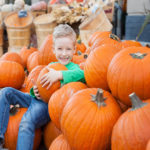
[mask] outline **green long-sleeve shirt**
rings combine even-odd
[[[70,64],[65,65],[68,70],[62,71],[63,79],[64,80],[60,80],[61,84],[62,87],[65,83],[66,84],[72,82],[80,81],[84,83],[85,83],[84,71],[80,69],[79,65],[76,64],[72,62],[68,63]],[[30,93],[31,96],[34,97],[35,97],[34,93],[33,88],[31,88]],[[60,63],[58,62],[53,62],[49,64],[56,63]]]

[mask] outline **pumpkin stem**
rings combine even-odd
[[[130,99],[132,103],[132,107],[131,110],[135,110],[143,107],[148,104],[146,103],[141,101],[139,97],[134,93],[131,93],[129,96]]]
[[[147,53],[143,53],[143,54],[139,52],[135,53],[131,53],[129,54],[133,57],[131,58],[142,59],[147,55]]]
[[[14,106],[10,108],[9,114],[10,116],[14,116],[18,111],[19,105],[12,105]]]
[[[88,54],[84,54],[84,59],[87,59],[88,58]]]
[[[96,94],[97,95],[91,95],[92,97],[92,101],[95,102],[98,106],[99,109],[100,107],[101,106],[106,106],[106,103],[104,101],[108,98],[104,98],[103,94],[103,90],[99,88]]]
[[[81,44],[81,39],[77,40],[77,43],[80,44]]]
[[[82,52],[78,50],[77,53],[78,55],[82,55]]]
[[[109,36],[110,38],[119,42],[120,42],[120,41],[119,37],[113,34],[110,34]]]

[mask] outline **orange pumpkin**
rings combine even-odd
[[[83,53],[86,51],[86,47],[84,43],[82,42],[80,41],[82,40],[78,40],[76,44],[76,55],[78,51],[79,51]]]
[[[29,93],[31,88],[34,86],[37,80],[38,76],[40,72],[45,66],[43,65],[40,65],[36,66],[36,67],[32,69],[27,78],[26,83],[25,81],[24,85],[26,89],[26,93],[27,91]]]
[[[121,114],[121,110],[115,99],[114,99],[110,93],[101,89],[93,88],[88,88],[79,91],[71,97],[63,110],[61,118],[61,129],[68,142],[72,149],[83,150],[104,150],[110,147],[110,141],[112,129],[117,120]]]
[[[95,32],[89,37],[88,44],[90,47],[93,45],[96,40],[100,40],[101,38],[101,40],[105,38],[109,37],[110,33],[111,32],[107,31],[102,32],[99,31]]]
[[[118,48],[120,51],[122,48],[122,43],[120,39],[115,35],[113,34],[109,34],[109,36],[101,39],[101,38],[96,39],[92,46],[91,47],[92,49],[96,49],[95,48],[104,44],[108,44],[113,46],[114,47]]]
[[[110,90],[109,89],[107,81],[107,72],[108,66],[110,62],[113,57],[119,50],[116,48],[112,46],[108,45],[104,45],[97,47],[95,50],[91,51],[91,52],[86,61],[84,65],[84,69],[85,79],[88,86],[91,87],[101,88],[106,90]]]
[[[22,47],[22,49],[20,51],[20,55],[23,61],[24,67],[27,67],[27,60],[30,55],[31,54],[36,51],[37,51],[39,50],[33,47],[32,47],[31,43],[27,48],[26,46]]]
[[[19,125],[21,121],[22,117],[27,110],[27,108],[22,108],[12,107],[10,111],[10,115],[8,124],[7,129],[5,133],[5,143],[4,147],[9,149],[10,150],[16,150],[17,141],[19,128]],[[37,129],[35,133],[34,144],[33,150],[36,150],[38,147],[40,143],[41,139],[41,129]]]
[[[68,142],[63,134],[60,135],[54,140],[49,148],[49,150],[71,150],[70,146],[69,146]]]
[[[33,52],[32,55],[31,53],[27,60],[27,68],[28,72],[31,72],[33,68],[34,68],[39,65],[40,65],[39,61],[39,57],[40,53],[39,51],[35,51],[37,52]]]
[[[136,41],[128,40],[124,40],[126,41],[122,41],[122,48],[125,48],[133,46],[139,47],[142,46],[140,42]]]
[[[112,137],[111,141],[112,145],[112,150],[144,150],[146,149],[146,145],[148,141],[150,138],[150,99],[147,100],[143,102],[137,97],[135,93],[133,93],[129,95],[130,98],[132,103],[132,107],[122,114],[114,126],[112,133]]]
[[[37,82],[36,83],[39,91],[40,97],[41,95],[42,100],[48,103],[49,99],[54,92],[58,89],[59,89],[61,85],[60,82],[61,81],[58,81],[55,83],[47,90],[47,86],[43,87],[42,88],[42,84],[40,84],[41,80],[41,77],[47,73],[48,73],[48,71],[45,66],[41,71],[37,79]],[[52,63],[54,64],[49,64],[48,67],[53,69],[56,70],[67,70],[67,68],[63,65],[59,63]]]
[[[42,65],[47,65],[52,62],[56,62],[57,60],[53,52],[53,39],[52,35],[48,35],[42,44],[39,50],[41,52],[39,56],[39,64]]]
[[[150,85],[150,69],[149,71],[150,63],[150,48],[144,47],[129,47],[123,50],[122,50],[115,55],[111,61],[109,67],[108,66],[107,78],[108,84],[113,96],[115,97],[125,104],[129,106],[131,106],[131,104],[130,100],[128,96],[130,93],[135,92],[139,95],[140,98],[144,100],[145,99],[150,98],[150,91],[149,93]]]
[[[149,140],[146,145],[146,150],[150,150],[150,140]]]
[[[5,55],[4,53],[0,59],[1,60],[13,61],[18,63],[22,65],[23,65],[23,61],[19,54],[15,52],[6,52]]]
[[[0,61],[0,88],[7,87],[12,87],[18,89],[20,89],[23,83],[25,78],[25,74],[23,66],[18,63],[12,61],[8,61],[4,60],[5,61]]]
[[[61,131],[58,129],[56,127],[52,121],[50,121],[44,128],[44,132],[43,136],[44,140],[44,143],[47,149],[49,149],[50,146],[54,139],[61,134]]]
[[[80,90],[87,88],[87,87],[84,83],[78,82],[73,82],[69,83],[65,85],[58,90],[54,93],[53,94],[50,98],[48,105],[49,114],[51,119],[59,130],[60,128],[60,120],[62,112],[66,104],[73,94]]]

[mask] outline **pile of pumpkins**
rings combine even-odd
[[[30,45],[21,49],[20,53],[8,52],[3,55],[0,59],[0,89],[8,86],[13,87],[28,94],[31,88],[35,83],[43,100],[48,104],[48,108],[51,121],[44,128],[44,132],[43,137],[46,148],[50,150],[105,150],[109,149],[116,150],[150,150],[150,124],[149,120],[150,106],[150,94],[149,90],[150,82],[150,48],[143,46],[138,41],[122,41],[116,36],[109,32],[101,32],[97,31],[90,36],[87,48],[82,41],[76,43],[76,53],[73,57],[72,61],[78,64],[84,71],[86,83],[76,82],[72,82],[60,87],[60,83],[59,81],[55,83],[47,91],[46,87],[43,88],[40,83],[40,79],[47,71],[46,66],[58,70],[66,70],[66,67],[58,63],[50,64],[48,63],[57,61],[52,51],[53,38],[52,35],[48,35],[41,46],[39,50],[38,50]],[[14,112],[16,116],[18,111],[24,108],[15,108],[10,113]],[[5,143],[5,147],[12,149],[8,146],[10,141]],[[36,131],[38,136],[41,137],[41,131]],[[36,149],[40,142],[41,138],[38,138]],[[9,126],[13,125],[9,119]],[[5,135],[7,139],[10,135]]]

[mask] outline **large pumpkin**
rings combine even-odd
[[[54,140],[49,148],[49,150],[71,150],[70,145],[69,146],[68,142],[63,134],[60,135]]]
[[[145,99],[150,98],[150,91],[149,93],[150,85],[150,48],[144,47],[129,47],[123,50],[122,50],[114,56],[108,68],[107,77],[108,84],[113,96],[115,97],[127,105],[131,105],[128,95],[133,92],[136,92],[139,97],[144,100]]]
[[[18,89],[20,89],[23,83],[25,78],[25,74],[23,66],[18,63],[12,61],[8,61],[4,60],[5,61],[0,61],[0,88],[7,87],[12,87]]]
[[[17,141],[19,128],[19,125],[21,121],[22,117],[27,110],[27,108],[22,108],[12,107],[10,111],[10,115],[8,124],[7,129],[5,133],[5,143],[4,147],[9,149],[10,150],[16,150]],[[40,143],[41,139],[41,129],[37,129],[35,133],[34,144],[33,150],[37,150],[38,147]]]
[[[50,146],[54,139],[61,134],[61,131],[57,128],[56,127],[52,121],[49,122],[49,124],[48,122],[44,128],[44,132],[43,136],[44,140],[44,143],[47,149],[49,149]]]
[[[108,45],[104,45],[97,47],[95,50],[91,51],[91,52],[86,61],[85,60],[84,69],[85,79],[88,86],[90,87],[101,88],[106,90],[110,90],[109,89],[107,82],[107,72],[108,66],[110,62],[113,57],[119,50],[115,47]]]
[[[60,129],[60,120],[62,112],[66,104],[73,94],[80,90],[87,88],[87,87],[84,83],[78,82],[73,82],[69,83],[65,85],[58,90],[54,93],[53,94],[50,98],[48,105],[49,112],[51,120],[52,120],[58,129]]]
[[[58,89],[59,89],[61,85],[60,81],[58,81],[55,83],[47,90],[47,86],[43,87],[42,86],[41,82],[40,84],[41,80],[41,77],[47,73],[48,73],[48,69],[46,68],[47,66],[43,68],[40,73],[37,79],[37,84],[36,82],[39,91],[40,97],[41,95],[42,100],[48,103],[49,99],[54,92]],[[52,63],[54,64],[49,64],[48,67],[53,69],[56,70],[60,70],[58,71],[63,70],[67,70],[67,68],[63,65],[59,63]]]
[[[112,150],[144,150],[146,149],[146,145],[148,141],[150,138],[150,99],[149,99],[146,101],[142,102],[135,94],[136,93],[131,93],[130,96],[132,104],[132,107],[122,114],[114,126],[112,133],[112,141],[111,139],[112,145]]]
[[[71,97],[63,110],[61,118],[61,129],[67,140],[72,148],[72,149],[79,150],[105,150],[110,147],[110,141],[112,129],[117,120],[121,114],[121,110],[115,99],[114,99],[110,93],[101,89],[93,88],[89,88],[78,91],[77,93],[76,93]]]

